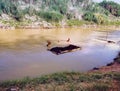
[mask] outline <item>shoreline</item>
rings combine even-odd
[[[113,62],[109,63],[105,66],[99,67],[101,68],[96,68],[96,67],[89,71],[90,72],[104,72],[102,73],[109,72],[120,72],[120,51],[117,56],[117,58],[116,56],[113,60]]]
[[[54,73],[49,75],[45,75],[35,78],[31,78],[27,77],[23,79],[15,80],[11,80],[0,82],[0,91],[23,91],[21,90],[30,91],[57,91],[59,90],[57,89],[62,89],[58,91],[63,91],[63,90],[67,89],[67,91],[71,91],[72,88],[73,90],[72,91],[85,91],[83,90],[92,91],[119,91],[120,87],[119,88],[120,82],[120,51],[117,56],[112,60],[114,61],[110,63],[105,66],[103,66],[99,68],[94,68],[91,70],[87,72],[79,73],[81,72],[70,72]],[[79,88],[79,86],[82,86],[82,88]]]
[[[47,30],[51,29],[64,28],[74,28],[87,29],[91,29],[95,31],[98,30],[96,31],[109,30],[119,30],[120,28],[120,26],[114,25],[101,25],[91,24],[85,25],[87,24],[84,24],[80,26],[37,26],[39,25],[35,26],[34,25],[26,26],[19,26],[17,27],[4,25],[0,25],[0,30],[10,30],[23,29],[27,29],[25,30],[30,29],[49,29]]]

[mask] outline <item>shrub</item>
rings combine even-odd
[[[92,4],[88,9],[87,7],[87,11],[94,13],[98,13],[103,14],[108,16],[110,13],[110,12],[102,7],[97,3]]]
[[[71,84],[70,85],[69,87],[70,91],[76,91],[76,89],[75,85]]]
[[[8,87],[20,85],[18,86],[23,87],[26,85],[30,83],[31,79],[28,77],[23,78],[25,79],[19,80],[14,80],[6,81],[2,83],[0,83],[0,87]]]
[[[89,21],[92,22],[90,21],[96,22],[96,18],[94,14],[90,12],[86,12],[83,16],[83,19],[87,21]]]
[[[43,18],[47,21],[50,22],[48,21],[58,22],[63,19],[63,17],[60,13],[53,11],[55,12],[51,11],[53,12],[49,11],[48,12],[44,11],[46,12],[42,11],[37,14],[42,18]]]
[[[107,20],[107,17],[105,15],[101,14],[95,14],[96,19],[95,23],[100,24],[106,24]]]
[[[27,14],[32,15],[36,14],[37,11],[32,7],[26,7],[25,9],[20,12],[24,15]]]
[[[91,76],[92,78],[97,80],[102,79],[102,75],[100,74],[94,74]]]
[[[72,19],[73,17],[74,16],[70,13],[67,13],[66,15],[67,19]]]
[[[42,0],[43,4],[44,2],[43,7],[45,8],[46,6],[47,4],[47,8],[48,7],[50,8],[46,10],[50,10],[49,9],[60,13],[64,15],[66,14],[67,10],[67,6],[68,0]],[[44,7],[44,6],[45,6],[45,7]]]
[[[2,12],[1,8],[0,11],[0,17],[2,13]]]
[[[68,81],[68,80],[65,74],[63,73],[56,73],[52,75],[51,76],[52,80],[54,80],[54,81],[59,83],[63,83],[67,81]]]
[[[49,80],[48,76],[44,76],[40,77],[37,81],[39,83],[43,84],[48,83],[48,78]]]
[[[99,5],[103,7],[108,10],[111,14],[116,16],[120,16],[120,5],[119,4],[112,1],[104,1],[99,4]]]
[[[68,26],[80,26],[84,24],[85,22],[84,21],[76,20],[68,20],[67,23]]]
[[[18,21],[20,21],[20,20],[22,17],[18,9],[18,5],[17,7],[16,3],[11,2],[11,0],[1,0],[0,3],[0,14],[5,13],[12,16],[12,17]]]
[[[90,76],[88,75],[80,75],[79,77],[79,81],[82,82],[88,82],[92,80]]]

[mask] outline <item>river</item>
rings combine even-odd
[[[32,29],[34,30],[25,29],[27,30],[21,29],[8,31],[2,30],[0,30],[0,80],[19,79],[27,76],[32,77],[36,77],[42,75],[56,72],[71,71],[80,72],[84,72],[90,70],[95,67],[98,67],[103,66],[113,61],[113,58],[115,58],[120,48],[119,46],[120,44],[120,31],[116,30],[116,31],[101,31],[82,30],[78,28],[64,29],[42,29],[38,30]],[[50,41],[51,43],[49,47],[50,48],[52,48],[58,46],[63,46],[67,45],[72,44],[82,47],[82,49],[78,51],[72,52],[67,53],[59,55],[56,55],[46,49],[48,49],[47,45],[47,41]],[[109,43],[106,41],[114,41],[114,43]],[[69,37],[71,41],[67,42],[67,40]]]

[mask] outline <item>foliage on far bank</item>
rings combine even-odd
[[[96,13],[87,12],[83,15],[83,19],[87,21],[96,23],[97,24],[106,24],[108,19],[107,20],[107,16],[102,14]]]
[[[38,17],[39,16],[49,22],[51,21],[54,22],[58,22],[62,20],[63,19],[63,15],[59,13],[54,11],[55,12],[49,11],[50,12],[42,11],[38,13]]]
[[[120,4],[118,4],[112,1],[104,1],[99,4],[99,5],[106,9],[107,10],[113,15],[119,17],[120,15]]]
[[[90,0],[29,0],[31,1],[26,0],[22,0],[18,1],[14,0],[0,0],[0,21],[4,21],[8,23],[12,26],[12,25],[19,26],[19,24],[22,25],[20,24],[27,21],[31,21],[31,23],[38,22],[46,21],[51,23],[52,24],[57,23],[58,25],[64,22],[66,24],[68,24],[68,26],[80,26],[84,24],[92,24],[111,25],[119,25],[120,23],[120,4],[115,3],[110,1],[104,1],[100,3],[96,3]],[[9,16],[10,18],[10,20],[4,20],[3,14],[5,14]],[[30,20],[27,18],[29,18],[33,17],[34,15],[36,19],[32,19]],[[10,21],[15,21],[13,22],[17,24],[10,23]],[[30,17],[26,18],[27,14]]]
[[[22,17],[20,12],[18,8],[16,3],[12,3],[11,0],[0,0],[0,15],[3,13],[7,14],[15,19],[15,20],[20,21],[20,20]]]
[[[67,21],[67,25],[72,27],[72,26],[82,26],[83,24],[85,24],[85,21],[82,20],[75,20],[74,18],[73,20],[69,20]],[[87,23],[87,22],[86,23]]]
[[[95,16],[92,12],[87,12],[83,15],[83,19],[90,22],[96,22],[97,20]]]

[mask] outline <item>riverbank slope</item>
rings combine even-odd
[[[105,66],[99,68],[95,68],[92,70],[88,72],[84,73],[75,72],[71,72],[55,73],[50,75],[46,75],[41,77],[35,78],[31,78],[27,77],[21,80],[16,80],[1,82],[0,85],[0,91],[119,91],[120,87],[120,54],[120,52],[116,58],[115,58],[113,62],[108,64]]]

